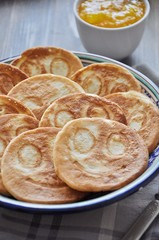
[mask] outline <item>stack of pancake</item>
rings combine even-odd
[[[0,147],[1,172],[0,177],[0,194],[8,195],[22,201],[47,204],[66,203],[80,200],[94,192],[104,192],[116,190],[128,184],[142,174],[147,169],[149,155],[157,146],[159,142],[159,110],[151,100],[143,94],[138,80],[126,69],[117,64],[109,63],[102,63],[92,64],[84,67],[80,59],[70,51],[64,49],[52,47],[36,47],[27,50],[10,64],[0,64]]]

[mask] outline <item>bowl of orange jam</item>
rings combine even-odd
[[[74,5],[74,13],[77,27],[81,41],[83,45],[88,52],[106,56],[113,59],[120,60],[130,55],[137,47],[143,35],[146,23],[146,21],[150,11],[150,6],[148,0],[75,0]]]

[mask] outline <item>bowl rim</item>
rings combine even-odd
[[[146,8],[145,14],[144,15],[141,19],[134,23],[127,26],[115,28],[111,28],[99,27],[89,23],[85,21],[81,18],[80,17],[77,10],[78,6],[80,2],[85,1],[83,0],[75,0],[73,6],[73,11],[76,18],[80,22],[84,24],[82,25],[85,25],[93,29],[93,28],[100,31],[120,31],[132,28],[138,25],[142,22],[144,22],[148,16],[150,12],[150,4],[148,0],[143,0],[145,4]]]
[[[95,197],[95,198],[83,200],[78,202],[62,204],[40,204],[23,202],[18,200],[13,199],[0,195],[0,205],[4,207],[16,210],[22,210],[28,212],[32,212],[55,213],[74,213],[94,209],[105,206],[109,205],[122,199],[142,188],[154,178],[159,171],[159,156],[158,154],[152,165],[141,175],[136,179],[124,187],[104,195]],[[85,61],[104,62],[108,62],[115,63],[122,66],[126,68],[136,76],[146,81],[142,83],[147,85],[149,89],[158,100],[159,104],[159,88],[147,77],[143,74],[129,66],[123,63],[113,59],[99,55],[88,53],[71,51],[81,59],[85,59]],[[11,61],[20,56],[14,56],[0,60],[0,62],[7,63],[11,62]],[[157,148],[159,151],[159,146]]]

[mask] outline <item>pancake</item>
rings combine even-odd
[[[33,129],[38,127],[38,120],[37,120],[34,118],[33,117],[22,114],[8,114],[6,115],[0,116],[0,165],[1,163],[1,159],[6,148],[10,141],[15,137],[21,133],[25,131]],[[0,194],[8,195],[9,194],[7,190],[5,188],[2,181],[1,174],[1,165],[0,168]]]
[[[57,175],[68,185],[74,189],[81,191],[91,192],[108,191],[118,189],[126,185],[135,179],[144,172],[148,164],[148,152],[143,140],[138,133],[127,126],[116,121],[99,118],[82,118],[80,119],[72,120],[66,124],[58,134],[55,140],[53,160]]]
[[[74,54],[71,52],[62,48],[48,47],[36,47],[28,49],[21,54],[21,56],[13,61],[12,64],[13,65],[17,67],[26,73],[29,77],[36,75],[47,73],[53,73],[51,74],[61,75],[69,78],[72,74],[73,74],[79,69],[83,67],[81,60]]]
[[[31,110],[25,106],[19,101],[14,98],[10,97],[6,95],[0,95],[0,116],[4,115],[5,114],[10,114],[14,113],[18,114],[17,113],[29,115],[33,117],[35,117]]]
[[[39,119],[40,119],[43,113],[48,106],[55,100],[60,97],[67,95],[71,93],[75,93],[84,92],[84,91],[81,87],[81,86],[67,78],[62,76],[59,76],[51,74],[40,74],[42,75],[37,75],[29,78],[16,85],[14,88],[12,88],[8,95],[20,101],[34,113],[38,120]]]
[[[121,93],[117,93],[111,94],[106,96],[106,98],[120,105],[123,110],[127,119],[128,125],[129,126],[133,129],[137,131],[144,140],[145,143],[148,148],[149,152],[151,152],[156,148],[158,143],[159,143],[159,110],[157,107],[148,97],[141,93],[134,91],[128,91],[130,92]]]
[[[93,117],[101,117],[103,118],[115,120],[120,122],[124,124],[126,124],[126,120],[125,116],[119,106],[110,101],[100,97],[96,95],[83,93],[78,93],[74,94],[71,94],[64,97],[60,98],[55,101],[47,108],[42,117],[40,121],[39,126],[48,127],[53,127],[62,128],[68,121],[79,118],[88,117],[92,118]]]
[[[16,67],[8,64],[2,63],[0,63],[0,95],[7,95],[7,94],[11,89],[13,87],[18,83],[27,78],[28,76],[26,74]]]
[[[99,95],[100,96],[104,96],[111,93],[118,92],[125,92],[131,90],[141,91],[141,88],[138,81],[137,80],[126,68],[120,66],[120,65],[109,63],[96,63],[85,67],[79,70],[72,76],[71,75],[71,79],[81,85],[85,92]]]
[[[11,141],[6,150],[2,159],[2,176],[4,184],[7,189],[16,199],[28,202],[37,203],[49,204],[54,203],[64,203],[76,201],[80,199],[85,196],[85,193],[79,192],[74,190],[70,188],[64,183],[59,179],[55,173],[54,168],[52,161],[52,152],[55,138],[59,130],[55,128],[37,128],[37,129],[28,131],[19,135]]]

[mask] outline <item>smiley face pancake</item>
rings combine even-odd
[[[20,101],[34,113],[38,120],[39,119],[40,119],[43,113],[48,106],[54,101],[58,98],[69,94],[74,93],[84,92],[84,91],[81,87],[81,86],[67,78],[62,76],[59,76],[51,74],[40,74],[42,75],[37,75],[29,78],[16,85],[8,94],[8,96],[14,97],[16,99]]]
[[[38,120],[37,120],[34,118],[33,117],[22,114],[8,114],[6,115],[0,116],[0,194],[7,194],[8,196],[8,193],[3,184],[1,176],[1,159],[6,148],[10,141],[15,137],[21,133],[25,131],[33,129],[38,127]]]
[[[62,128],[68,121],[79,118],[88,117],[92,118],[93,117],[98,117],[115,120],[120,122],[126,124],[126,119],[123,113],[118,105],[110,101],[104,101],[107,100],[96,95],[83,93],[77,93],[75,94],[71,94],[64,97],[60,98],[55,101],[47,108],[42,117],[40,121],[39,126],[48,127],[53,127]]]
[[[16,67],[9,64],[1,63],[0,64],[0,95],[7,95],[7,94],[15,85],[28,77],[26,74]]]
[[[85,92],[95,94],[100,96],[104,96],[111,93],[118,92],[125,92],[131,90],[141,91],[141,88],[138,81],[137,80],[127,69],[116,64],[110,63],[97,63],[84,67],[76,72],[72,77],[71,75],[71,79],[81,85]]]
[[[129,126],[133,129],[137,131],[144,140],[145,143],[148,148],[149,152],[152,152],[156,147],[159,142],[159,110],[156,106],[148,97],[141,93],[134,91],[128,91],[130,92],[121,93],[117,93],[111,94],[106,96],[106,98],[118,104],[123,110],[127,119],[128,125]]]
[[[19,101],[13,98],[8,96],[9,95],[0,95],[0,116],[6,114],[10,114],[14,113],[18,114],[17,113],[29,115],[33,117],[35,117],[31,110],[25,106]]]
[[[28,49],[21,54],[21,56],[13,61],[12,64],[13,65],[17,67],[27,74],[27,75],[31,77],[32,76],[41,74],[50,73],[63,76],[68,77],[68,78],[78,70],[83,67],[81,60],[74,54],[71,52],[67,50],[61,48],[49,47],[34,47],[36,48],[32,48]]]
[[[52,152],[54,144],[55,138],[59,130],[55,128],[36,128],[38,129],[31,130],[21,134],[17,137],[12,140],[8,146],[3,156],[2,161],[2,176],[4,184],[7,189],[16,199],[28,202],[48,204],[55,203],[63,203],[76,201],[80,199],[85,196],[85,194],[74,190],[70,188],[57,177],[54,170],[54,166],[52,162]]]
[[[109,191],[121,188],[132,181],[144,172],[148,164],[148,152],[142,138],[133,130],[121,123],[115,121],[99,118],[83,118],[69,121],[57,135],[54,146],[54,151],[53,160],[56,172],[60,179],[74,189],[81,191],[95,192],[102,191]]]

